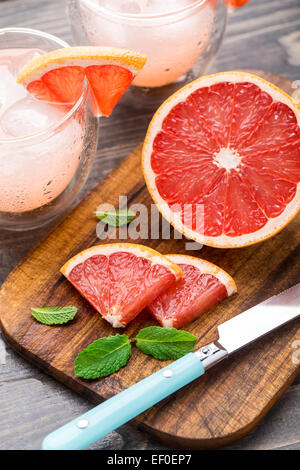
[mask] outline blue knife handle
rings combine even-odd
[[[202,363],[195,353],[189,353],[183,357],[104,402],[77,418],[51,433],[44,439],[42,447],[45,450],[79,450],[85,448],[94,442],[138,415],[187,384],[204,374],[204,368]]]

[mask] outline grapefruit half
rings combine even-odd
[[[82,94],[84,80],[87,79],[92,92],[95,108],[95,114],[109,116],[113,109],[146,61],[146,56],[137,52],[109,47],[80,46],[60,49],[44,54],[28,63],[19,71],[17,82],[23,84],[32,95],[41,100],[58,103],[75,104]]]
[[[113,327],[118,328],[124,327],[137,316],[139,312],[157,296],[183,275],[182,271],[179,267],[166,257],[146,246],[124,243],[116,243],[94,246],[81,252],[72,258],[60,269],[61,271],[72,284]]]
[[[170,260],[175,263],[182,269],[184,276],[178,280],[171,286],[156,298],[147,308],[150,314],[164,327],[170,327],[181,328],[194,320],[225,298],[231,295],[237,291],[236,285],[232,277],[219,267],[205,260],[186,255],[167,255]]]
[[[250,245],[264,240],[276,234],[294,218],[300,207],[300,133],[299,120],[300,112],[294,99],[272,84],[257,76],[237,71],[221,73],[200,78],[184,87],[166,100],[155,113],[148,129],[143,149],[142,165],[147,187],[160,212],[178,231],[202,244],[217,247],[238,247]]]

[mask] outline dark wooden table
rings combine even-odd
[[[0,333],[0,449],[39,449],[43,437],[50,431],[89,409],[91,404],[41,372],[16,355],[8,345],[4,343]],[[274,72],[295,80],[300,79],[300,0],[251,0],[248,5],[230,17],[225,37],[212,69],[218,71],[240,68],[262,69]],[[91,174],[85,187],[80,196],[81,198],[118,164],[143,139],[151,113],[133,110],[121,103],[109,119],[102,120],[98,148]],[[266,417],[251,434],[227,448],[234,449],[300,449],[300,377],[294,383]],[[65,0],[0,0],[0,27],[17,26],[36,28],[56,35],[72,43],[68,20],[65,13]],[[51,228],[41,230],[21,233],[0,232],[0,285],[15,265]],[[96,449],[163,449],[166,448],[130,426],[126,425],[95,443],[91,448]]]

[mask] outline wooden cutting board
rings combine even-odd
[[[97,221],[91,212],[101,203],[110,203],[117,207],[119,194],[128,196],[128,207],[137,202],[150,206],[152,201],[145,186],[140,166],[141,150],[140,145],[103,181],[11,272],[0,291],[0,315],[3,332],[7,340],[18,353],[46,372],[76,391],[95,404],[123,390],[167,364],[146,356],[135,347],[128,365],[112,376],[94,381],[86,381],[73,376],[73,362],[79,351],[98,338],[115,332],[76,291],[59,272],[60,267],[72,256],[84,249],[101,242],[96,235]],[[293,342],[300,339],[300,322],[296,320],[210,370],[205,375],[136,418],[133,422],[141,429],[169,445],[188,448],[215,448],[229,443],[244,436],[257,424],[283,393],[300,371],[300,365],[293,362],[292,357],[295,352]],[[238,294],[226,300],[186,328],[199,338],[199,347],[217,339],[216,325],[300,281],[300,247],[299,240],[300,220],[299,216],[280,233],[268,241],[250,247],[228,250],[205,247],[200,251],[187,252],[210,261],[226,270],[235,278],[238,288]],[[79,311],[75,319],[68,325],[51,327],[37,323],[31,316],[30,306],[76,305]],[[137,243],[143,243],[164,253],[184,253],[186,240],[128,240]],[[125,331],[133,338],[141,328],[155,323],[143,312]],[[266,73],[256,72],[291,93],[291,82],[285,78]]]

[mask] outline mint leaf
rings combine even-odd
[[[136,214],[132,211],[130,209],[128,210],[123,209],[123,210],[100,211],[98,211],[94,212],[94,213],[98,219],[102,221],[102,222],[111,226],[118,227],[125,225],[126,225],[133,220]]]
[[[124,334],[122,335],[117,334],[115,335],[98,339],[92,343],[85,349],[79,353],[75,360],[75,366],[74,371],[77,376],[87,379],[94,379],[106,376],[118,371],[121,367],[125,366],[131,354],[131,345],[128,336]]]
[[[77,312],[77,308],[71,305],[70,306],[60,307],[50,307],[42,308],[36,307],[31,309],[32,314],[35,319],[42,324],[51,325],[63,324],[68,322],[74,318]]]
[[[166,328],[155,326],[151,326],[140,330],[136,338],[136,345],[143,353],[151,355],[156,358],[162,360],[177,359],[192,351],[197,340],[195,336],[188,332],[174,328]]]

